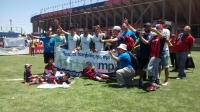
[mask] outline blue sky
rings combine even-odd
[[[14,29],[12,30],[16,30],[20,31],[20,28],[15,28],[18,27],[22,27],[23,31],[26,33],[31,33],[32,31],[32,25],[30,21],[31,16],[38,14],[40,14],[41,10],[41,9],[45,8],[59,6],[55,8],[54,7],[54,11],[56,10],[60,10],[63,8],[67,8],[70,7],[69,2],[70,4],[70,0],[2,0],[0,2],[0,33],[2,30],[7,32],[10,27],[10,20],[12,20],[12,26]],[[71,0],[73,2],[77,1],[71,5],[74,7],[83,5],[85,1],[85,4],[96,3],[97,1],[99,2],[104,1],[106,0],[83,0],[80,2],[76,2],[79,0]],[[46,11],[50,12],[51,11],[52,13],[53,9],[53,8],[50,9]],[[66,5],[65,5],[62,7],[62,4],[66,4]],[[7,27],[7,31],[6,29]],[[68,6],[67,4],[68,3]]]

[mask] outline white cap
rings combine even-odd
[[[114,25],[113,30],[117,30],[120,31],[121,30],[120,26],[115,26]]]
[[[123,50],[127,51],[127,45],[125,44],[120,44],[117,48],[123,49]]]

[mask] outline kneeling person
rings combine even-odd
[[[131,58],[128,52],[127,51],[127,45],[123,44],[119,44],[121,45],[117,47],[118,52],[119,54],[117,58],[113,53],[113,52],[110,51],[110,54],[113,59],[118,62],[119,62],[120,66],[120,69],[116,71],[116,76],[119,87],[126,87],[134,84],[131,83],[133,82],[133,78],[135,75],[135,71],[132,64]]]

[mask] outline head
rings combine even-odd
[[[156,24],[156,29],[161,33],[162,33],[163,27],[163,25],[161,24]]]
[[[76,33],[75,32],[75,28],[74,27],[70,27],[70,31],[68,31],[72,34]]]
[[[190,34],[190,30],[191,30],[190,26],[185,26],[184,28],[184,32],[182,33],[186,34]]]
[[[84,35],[87,35],[88,33],[88,27],[84,28]]]
[[[57,29],[56,32],[59,36],[61,33],[62,33],[60,29]]]
[[[52,68],[53,75],[54,74],[56,74],[57,70],[57,68],[56,67]]]
[[[52,35],[52,31],[48,31],[47,33],[47,37],[50,37]]]
[[[122,29],[123,31],[127,31],[128,29],[126,24],[124,22],[122,25]]]
[[[86,65],[87,68],[90,68],[91,67],[91,63],[89,62],[87,62]]]
[[[25,64],[25,66],[24,66],[27,71],[30,71],[32,65],[30,64]]]
[[[69,80],[70,76],[71,75],[67,72],[64,72],[63,80],[65,80],[63,81]]]
[[[144,30],[146,33],[150,33],[151,27],[151,23],[147,22],[148,23],[144,24]]]
[[[96,35],[100,33],[100,31],[98,27],[95,27],[95,33]]]
[[[114,35],[118,35],[120,33],[121,29],[119,26],[114,26],[113,29],[113,33]]]
[[[164,27],[165,22],[161,19],[160,18],[157,22],[157,24],[162,24]]]
[[[175,39],[176,35],[175,34],[171,34],[171,39]]]
[[[127,51],[127,45],[125,44],[120,44],[117,48],[119,54],[121,54]]]
[[[54,61],[51,57],[48,61],[48,64],[51,65]]]
[[[107,37],[111,37],[112,35],[112,30],[111,29],[107,29],[106,34]]]

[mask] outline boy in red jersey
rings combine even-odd
[[[87,62],[86,65],[86,67],[84,68],[82,73],[79,77],[83,76],[81,75],[83,74],[87,76],[88,78],[102,82],[103,82],[107,81],[103,79],[108,79],[109,77],[109,76],[105,74],[97,73],[96,69],[94,68],[96,67],[91,67],[91,63],[89,62]]]
[[[156,28],[151,28],[151,31],[156,33],[153,37],[148,40],[148,41],[143,38],[142,33],[140,33],[140,37],[143,43],[148,44],[150,44],[150,60],[148,64],[148,74],[150,78],[150,82],[151,84],[147,89],[147,91],[151,91],[156,89],[160,87],[160,86],[155,83],[155,82],[158,77],[158,73],[159,63],[160,63],[163,51],[164,43],[165,45],[166,37],[165,39],[162,35],[162,31],[163,27],[162,24],[156,24]]]

